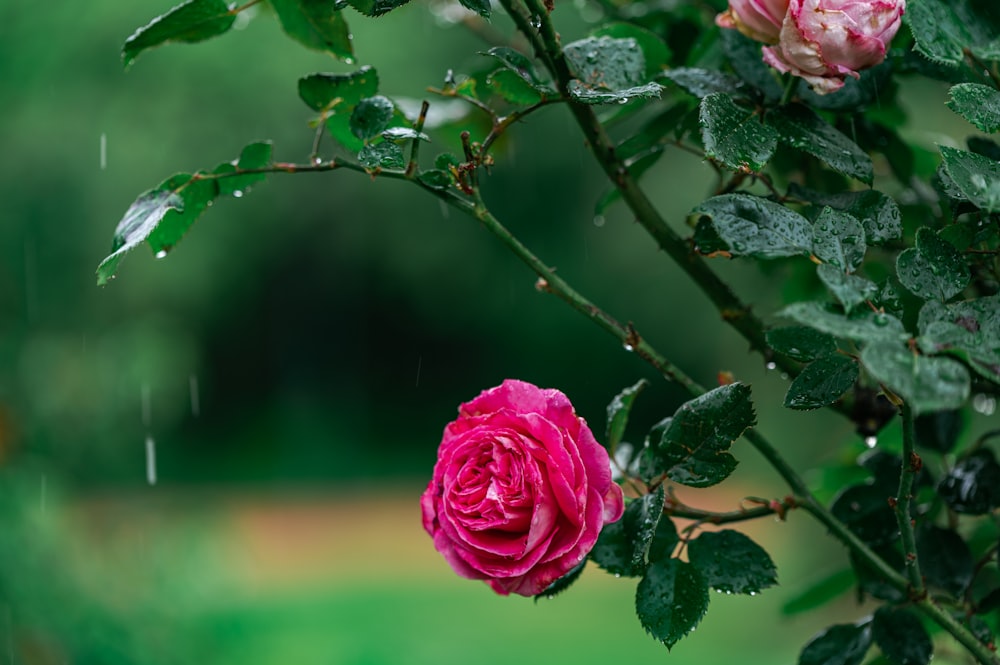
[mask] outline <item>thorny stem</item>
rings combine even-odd
[[[915,600],[927,595],[921,574],[917,553],[913,522],[911,516],[912,495],[914,480],[922,465],[920,458],[914,450],[914,414],[909,404],[905,402],[900,409],[903,422],[902,453],[902,465],[898,490],[893,506],[900,532],[906,572],[909,583],[908,595]]]
[[[788,510],[798,507],[797,499],[793,495],[780,500],[767,501],[756,499],[748,499],[747,501],[758,504],[752,508],[741,507],[737,510],[718,512],[704,510],[685,505],[679,501],[672,494],[667,497],[664,507],[664,514],[678,518],[695,520],[696,524],[706,524],[719,525],[747,521],[776,514],[783,521]]]
[[[411,178],[416,174],[418,167],[418,161],[421,142],[420,138],[414,138],[412,142],[410,158],[405,171],[405,175]],[[414,129],[419,135],[423,130],[429,108],[429,102],[425,100],[422,103],[420,112],[417,120],[414,126]]]

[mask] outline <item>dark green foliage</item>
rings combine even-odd
[[[898,539],[898,527],[895,516],[888,503],[888,499],[894,493],[879,485],[861,484],[847,487],[835,498],[831,508],[832,513],[860,538],[870,545],[883,545]]]
[[[817,302],[803,302],[790,305],[782,310],[779,315],[838,338],[869,342],[879,340],[904,342],[908,337],[901,321],[897,318],[889,314],[860,310],[849,316],[830,311]]]
[[[989,212],[1000,212],[1000,162],[972,152],[941,146],[940,150],[944,159],[943,170],[959,193],[961,197],[982,210]]]
[[[410,0],[347,0],[347,4],[363,14],[367,16],[380,16],[405,4]]]
[[[938,487],[938,492],[951,509],[959,513],[974,515],[985,514],[1000,506],[1000,467],[991,449],[985,448],[975,451],[958,462],[942,479]]]
[[[665,559],[652,564],[638,584],[636,594],[636,611],[642,625],[650,635],[670,648],[698,625],[707,611],[709,599],[707,583],[694,565],[677,559]]]
[[[958,408],[964,404],[970,393],[970,376],[964,365],[947,357],[919,355],[902,345],[881,341],[866,345],[861,354],[862,363],[871,375],[909,403],[916,413]]]
[[[393,117],[394,107],[391,101],[381,95],[363,99],[355,106],[350,118],[350,130],[358,138],[366,142],[381,134],[388,126]]]
[[[785,396],[784,405],[789,408],[800,410],[809,410],[832,404],[854,385],[859,373],[857,362],[848,356],[834,354],[817,359],[806,366],[803,370],[792,382]]]
[[[947,410],[922,415],[917,417],[915,421],[915,442],[917,446],[942,453],[950,452],[955,448],[960,434],[964,426],[964,421],[961,410]]]
[[[902,252],[897,259],[896,270],[900,282],[914,294],[926,300],[934,299],[945,301],[961,292],[970,282],[970,271],[963,257],[954,246],[939,237],[932,229],[925,227],[919,230],[916,237],[916,246]]]
[[[964,593],[973,580],[975,562],[972,552],[960,534],[954,530],[927,525],[917,531],[917,551],[922,573],[929,586],[943,590],[958,598]]]
[[[837,349],[836,339],[832,336],[814,329],[803,326],[787,326],[769,330],[766,334],[766,339],[769,346],[778,352],[800,361],[810,361],[834,353]]]
[[[693,210],[691,215],[697,215],[699,229],[709,224],[728,251],[735,256],[749,256],[757,258],[774,258],[810,254],[812,246],[812,226],[805,218],[786,207],[763,198],[742,194],[726,194],[708,199]],[[696,231],[696,241],[700,251],[705,252],[705,248]]]
[[[680,67],[669,70],[663,73],[663,78],[671,81],[695,97],[702,98],[715,93],[721,93],[729,95],[739,94],[745,85],[740,78],[720,71],[695,68]]]
[[[909,25],[916,41],[916,50],[933,61],[950,65],[957,65],[963,61],[966,48],[978,57],[989,60],[1000,59],[1000,19],[995,12],[988,10],[990,4],[973,0],[921,0],[908,8],[904,17]]]
[[[801,653],[798,661],[799,665],[857,665],[861,663],[872,642],[871,628],[869,622],[861,625],[841,624],[832,626],[814,637],[806,646]]]
[[[875,612],[871,626],[871,634],[876,644],[888,660],[897,665],[926,665],[930,662],[933,652],[933,645],[929,635],[917,616],[908,610],[883,606]]]
[[[566,45],[564,51],[576,77],[570,82],[569,91],[573,98],[584,103],[593,104],[623,103],[636,98],[658,98],[662,88],[659,84],[646,82],[646,65],[644,53],[635,38],[615,38],[604,36],[587,38]]]
[[[293,39],[308,48],[328,53],[339,59],[350,62],[353,58],[353,50],[350,31],[342,12],[337,4],[328,0],[270,0],[284,31]]]
[[[579,579],[587,564],[586,557],[581,563],[576,566],[549,586],[539,594],[534,597],[535,602],[542,598],[550,599],[562,593],[575,583]]]
[[[777,583],[777,575],[775,566],[769,555],[747,535],[729,529],[716,532],[704,532],[688,543],[688,556],[691,563],[700,571],[709,587],[723,592],[753,595]]]
[[[617,22],[605,25],[599,28],[592,35],[596,37],[609,37],[615,39],[632,39],[637,43],[643,52],[645,63],[644,76],[645,80],[652,80],[666,68],[671,58],[671,50],[662,39],[654,33],[640,26],[623,22]]]
[[[962,83],[952,87],[950,93],[949,108],[961,115],[983,132],[992,133],[1000,131],[1000,93],[996,89],[985,85],[972,83]]]
[[[358,152],[358,163],[367,169],[402,169],[405,165],[405,158],[401,147],[395,143],[384,141],[379,143],[366,145]]]
[[[608,448],[614,450],[622,440],[628,421],[629,414],[636,399],[639,395],[648,385],[648,381],[641,379],[633,385],[621,391],[607,406],[607,422],[606,431]]]
[[[122,57],[125,67],[129,66],[142,51],[164,44],[173,42],[190,43],[199,42],[225,33],[232,27],[235,17],[224,0],[188,0],[153,20],[148,24],[140,28],[126,40],[122,48]]]
[[[665,495],[664,489],[661,485],[654,491],[630,502],[621,520],[604,527],[590,556],[595,563],[606,570],[617,575],[630,576],[642,576],[651,558],[649,552],[662,517]],[[667,528],[667,534],[672,529],[672,525]]]
[[[705,96],[701,102],[699,119],[706,156],[716,160],[730,170],[738,171],[743,170],[760,171],[772,156],[777,145],[777,134],[773,128],[760,123],[758,111],[737,105],[728,94],[717,92]]]
[[[777,131],[779,141],[793,148],[806,152],[823,161],[831,168],[836,171],[870,185],[874,177],[873,167],[870,157],[855,143],[825,121],[818,115],[807,107],[798,104],[779,107],[766,116],[767,123]]]

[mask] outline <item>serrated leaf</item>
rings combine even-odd
[[[406,4],[410,0],[346,0],[347,4],[366,16],[374,17],[383,15],[393,10]]]
[[[594,105],[599,104],[623,104],[634,99],[659,99],[663,87],[657,83],[648,83],[643,85],[607,91],[588,87],[577,80],[570,80],[568,87],[568,92],[573,99],[582,103]]]
[[[864,229],[859,221],[848,213],[825,206],[814,224],[813,231],[813,254],[823,262],[838,267],[844,272],[853,273],[861,264],[867,249]]]
[[[784,317],[839,338],[860,341],[888,340],[903,341],[909,337],[899,319],[889,314],[866,311],[859,311],[847,316],[826,310],[820,303],[814,302],[792,303],[777,314]]]
[[[832,626],[815,636],[804,648],[800,654],[798,665],[860,665],[872,642],[870,626],[867,622],[862,625],[846,624],[840,624]]]
[[[97,284],[103,285],[113,278],[123,256],[144,241],[169,210],[183,210],[184,202],[176,189],[181,181],[175,176],[154,189],[143,193],[133,202],[117,225],[113,238],[112,253],[102,261],[97,270]],[[191,177],[183,175],[183,182],[187,182]]]
[[[859,373],[857,362],[847,356],[836,354],[815,360],[806,366],[790,385],[784,400],[784,406],[798,410],[816,409],[833,403],[854,385]]]
[[[976,153],[940,146],[943,159],[943,168],[953,184],[970,203],[987,212],[1000,212],[1000,163]]]
[[[487,79],[487,83],[493,91],[509,103],[517,105],[528,106],[538,103],[542,100],[542,93],[512,69],[500,69],[490,74]]]
[[[383,141],[375,144],[370,144],[363,147],[358,154],[358,162],[368,170],[381,169],[402,169],[405,165],[405,158],[401,147],[395,143]]]
[[[761,123],[756,109],[740,107],[725,93],[712,93],[703,98],[700,105],[699,122],[706,155],[733,171],[750,170],[756,172],[761,170],[772,157],[777,146],[777,133],[770,127]]]
[[[659,522],[663,514],[665,491],[661,485],[654,491],[630,502],[626,508],[621,520],[604,526],[589,556],[597,565],[611,573],[624,576],[641,576],[646,568],[648,555]]]
[[[683,404],[677,411],[664,432],[656,452],[671,480],[692,487],[705,487],[717,484],[730,475],[737,465],[736,460],[728,451],[734,441],[756,422],[749,386],[739,383],[733,383],[715,389]]]
[[[777,584],[777,573],[773,562],[767,552],[745,534],[732,530],[723,530],[716,532],[703,532],[695,539],[688,544],[688,559],[702,574],[708,586],[722,592],[754,595],[764,589]]]
[[[125,67],[129,66],[142,51],[168,43],[196,43],[223,34],[232,27],[235,17],[224,0],[188,0],[154,19],[127,38],[122,49],[122,57]]]
[[[540,87],[544,86],[544,82],[537,72],[534,65],[528,57],[516,50],[508,47],[501,46],[491,48],[483,54],[492,57],[496,59],[506,67],[516,73],[528,82]]]
[[[899,530],[895,515],[887,502],[887,494],[884,488],[868,484],[858,484],[847,487],[839,493],[832,503],[831,508],[832,514],[862,540],[872,546],[882,545],[895,541],[899,536]]]
[[[931,357],[918,354],[902,345],[881,341],[866,345],[861,354],[862,363],[871,375],[909,403],[915,414],[939,410],[959,408],[968,399],[970,388],[970,375],[961,363],[946,357]]]
[[[778,352],[800,361],[810,361],[834,353],[837,349],[837,344],[835,338],[827,334],[805,326],[786,326],[768,330],[765,335],[768,346]]]
[[[921,333],[918,342],[920,348],[927,353],[953,353],[963,358],[981,375],[995,382],[1000,382],[1000,294],[947,305],[932,301],[927,302],[921,310],[917,326]]]
[[[644,577],[638,584],[636,594],[636,611],[641,624],[649,634],[670,648],[698,625],[706,613],[709,601],[707,584],[697,569],[689,563],[676,559],[664,559],[651,564]]]
[[[349,28],[338,3],[327,0],[270,0],[281,25],[288,36],[310,49],[328,53],[341,60],[349,62],[353,59],[352,39]]]
[[[918,617],[909,610],[884,606],[875,611],[873,618],[871,632],[875,643],[890,662],[896,665],[926,665],[930,662],[933,652],[933,646],[929,635]]]
[[[374,97],[378,90],[379,80],[376,70],[368,65],[348,74],[314,73],[300,79],[298,83],[299,97],[314,111],[349,114],[361,99]]]
[[[948,107],[985,133],[993,133],[1000,130],[1000,92],[992,87],[975,83],[962,83],[954,86],[950,89],[950,99],[947,103]]]
[[[846,273],[841,269],[829,264],[817,265],[817,274],[822,282],[830,291],[848,314],[857,306],[874,298],[879,292],[878,286],[866,278],[856,275]]]
[[[766,122],[776,130],[779,141],[791,147],[805,152],[823,161],[835,171],[870,185],[874,177],[873,165],[869,156],[853,141],[837,130],[809,108],[799,104],[780,106],[766,115]]]
[[[880,244],[900,237],[902,232],[902,217],[898,206],[892,198],[876,190],[865,190],[854,192],[844,192],[833,195],[806,189],[794,183],[789,187],[789,194],[816,204],[830,207],[848,213],[860,221],[865,231],[867,244]]]
[[[726,194],[708,199],[694,209],[691,214],[702,216],[698,224],[710,223],[721,240],[725,242],[730,252],[735,256],[752,256],[756,258],[774,258],[809,254],[812,246],[812,226],[807,219],[786,207],[765,199],[745,194]]]
[[[607,407],[607,426],[606,430],[609,449],[614,450],[621,441],[628,421],[629,414],[636,398],[648,385],[648,381],[641,379],[631,386],[626,388],[614,397]]]
[[[590,37],[570,43],[563,48],[575,76],[585,87],[597,90],[613,91],[631,88],[645,83],[645,57],[637,41],[633,38],[618,39],[606,37]]]
[[[491,5],[490,0],[460,0],[460,3],[466,8],[474,12],[480,16],[488,19],[491,14]]]
[[[909,25],[915,40],[915,50],[935,62],[948,65],[956,65],[963,61],[966,48],[979,57],[987,60],[1000,58],[1000,38],[996,37],[1000,29],[1000,21],[989,13],[977,11],[975,4],[964,0],[922,0],[908,6],[904,18]]]
[[[918,530],[916,534],[917,552],[921,573],[929,586],[944,590],[956,598],[961,598],[972,582],[975,574],[975,560],[972,551],[959,533],[953,530],[927,525]]]
[[[380,135],[388,126],[393,117],[394,107],[391,101],[384,96],[378,95],[373,97],[362,99],[353,110],[350,120],[350,127],[353,134],[363,141],[367,141]]]
[[[219,195],[232,195],[238,198],[244,195],[254,183],[263,181],[266,177],[266,173],[252,173],[240,175],[241,172],[267,168],[271,165],[273,148],[271,142],[255,142],[245,146],[235,164],[231,162],[220,165],[214,170],[212,174],[232,173],[232,176],[221,178],[217,180]]]
[[[184,202],[183,208],[169,210],[149,233],[147,241],[156,256],[161,258],[174,247],[183,237],[198,218],[213,201],[219,193],[218,181],[210,179],[202,179],[197,174],[189,179],[177,190]]]
[[[716,70],[712,70],[697,68],[680,67],[671,69],[662,73],[662,77],[671,81],[690,94],[701,99],[713,93],[725,93],[729,95],[739,95],[745,87],[743,80],[730,74]]]
[[[420,172],[417,177],[420,182],[436,190],[445,190],[450,188],[454,182],[449,172],[439,169],[431,169]]]
[[[401,142],[409,140],[420,140],[429,142],[430,138],[427,134],[408,127],[392,127],[382,131],[381,135],[383,139],[396,142]]]
[[[543,598],[550,599],[566,590],[579,579],[586,566],[587,560],[585,557],[580,563],[550,585],[540,593],[533,597],[536,602]]]
[[[650,80],[660,73],[668,64],[671,56],[670,48],[660,37],[653,32],[633,23],[617,22],[603,25],[593,33],[594,37],[608,37],[616,39],[634,39],[643,52],[645,64],[645,79]]]
[[[1000,468],[992,451],[986,447],[973,452],[958,462],[939,483],[938,492],[951,509],[961,514],[980,515],[985,514],[1000,506]]]
[[[945,301],[964,290],[971,280],[970,270],[960,252],[952,245],[939,237],[933,229],[923,227],[918,230],[916,237],[916,246],[901,252],[897,258],[896,266],[897,276],[902,284],[915,295],[925,300],[935,299]]]

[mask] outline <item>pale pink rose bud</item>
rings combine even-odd
[[[825,94],[842,88],[846,76],[859,77],[858,71],[875,66],[884,60],[888,44],[897,32],[905,6],[905,0],[791,0],[781,28],[777,45],[763,48],[764,61],[781,72],[789,72],[806,80],[817,94]]]
[[[777,43],[783,20],[790,0],[730,0],[728,10],[716,17],[715,22],[719,27],[736,29],[747,36],[755,40],[771,44]]]

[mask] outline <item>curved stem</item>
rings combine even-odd
[[[913,522],[911,516],[912,493],[914,480],[922,465],[921,459],[914,450],[914,415],[909,404],[904,402],[901,408],[901,416],[903,420],[902,459],[899,484],[893,507],[900,531],[906,572],[910,587],[909,592],[910,597],[917,599],[925,595],[926,591],[921,574],[917,554]]]

